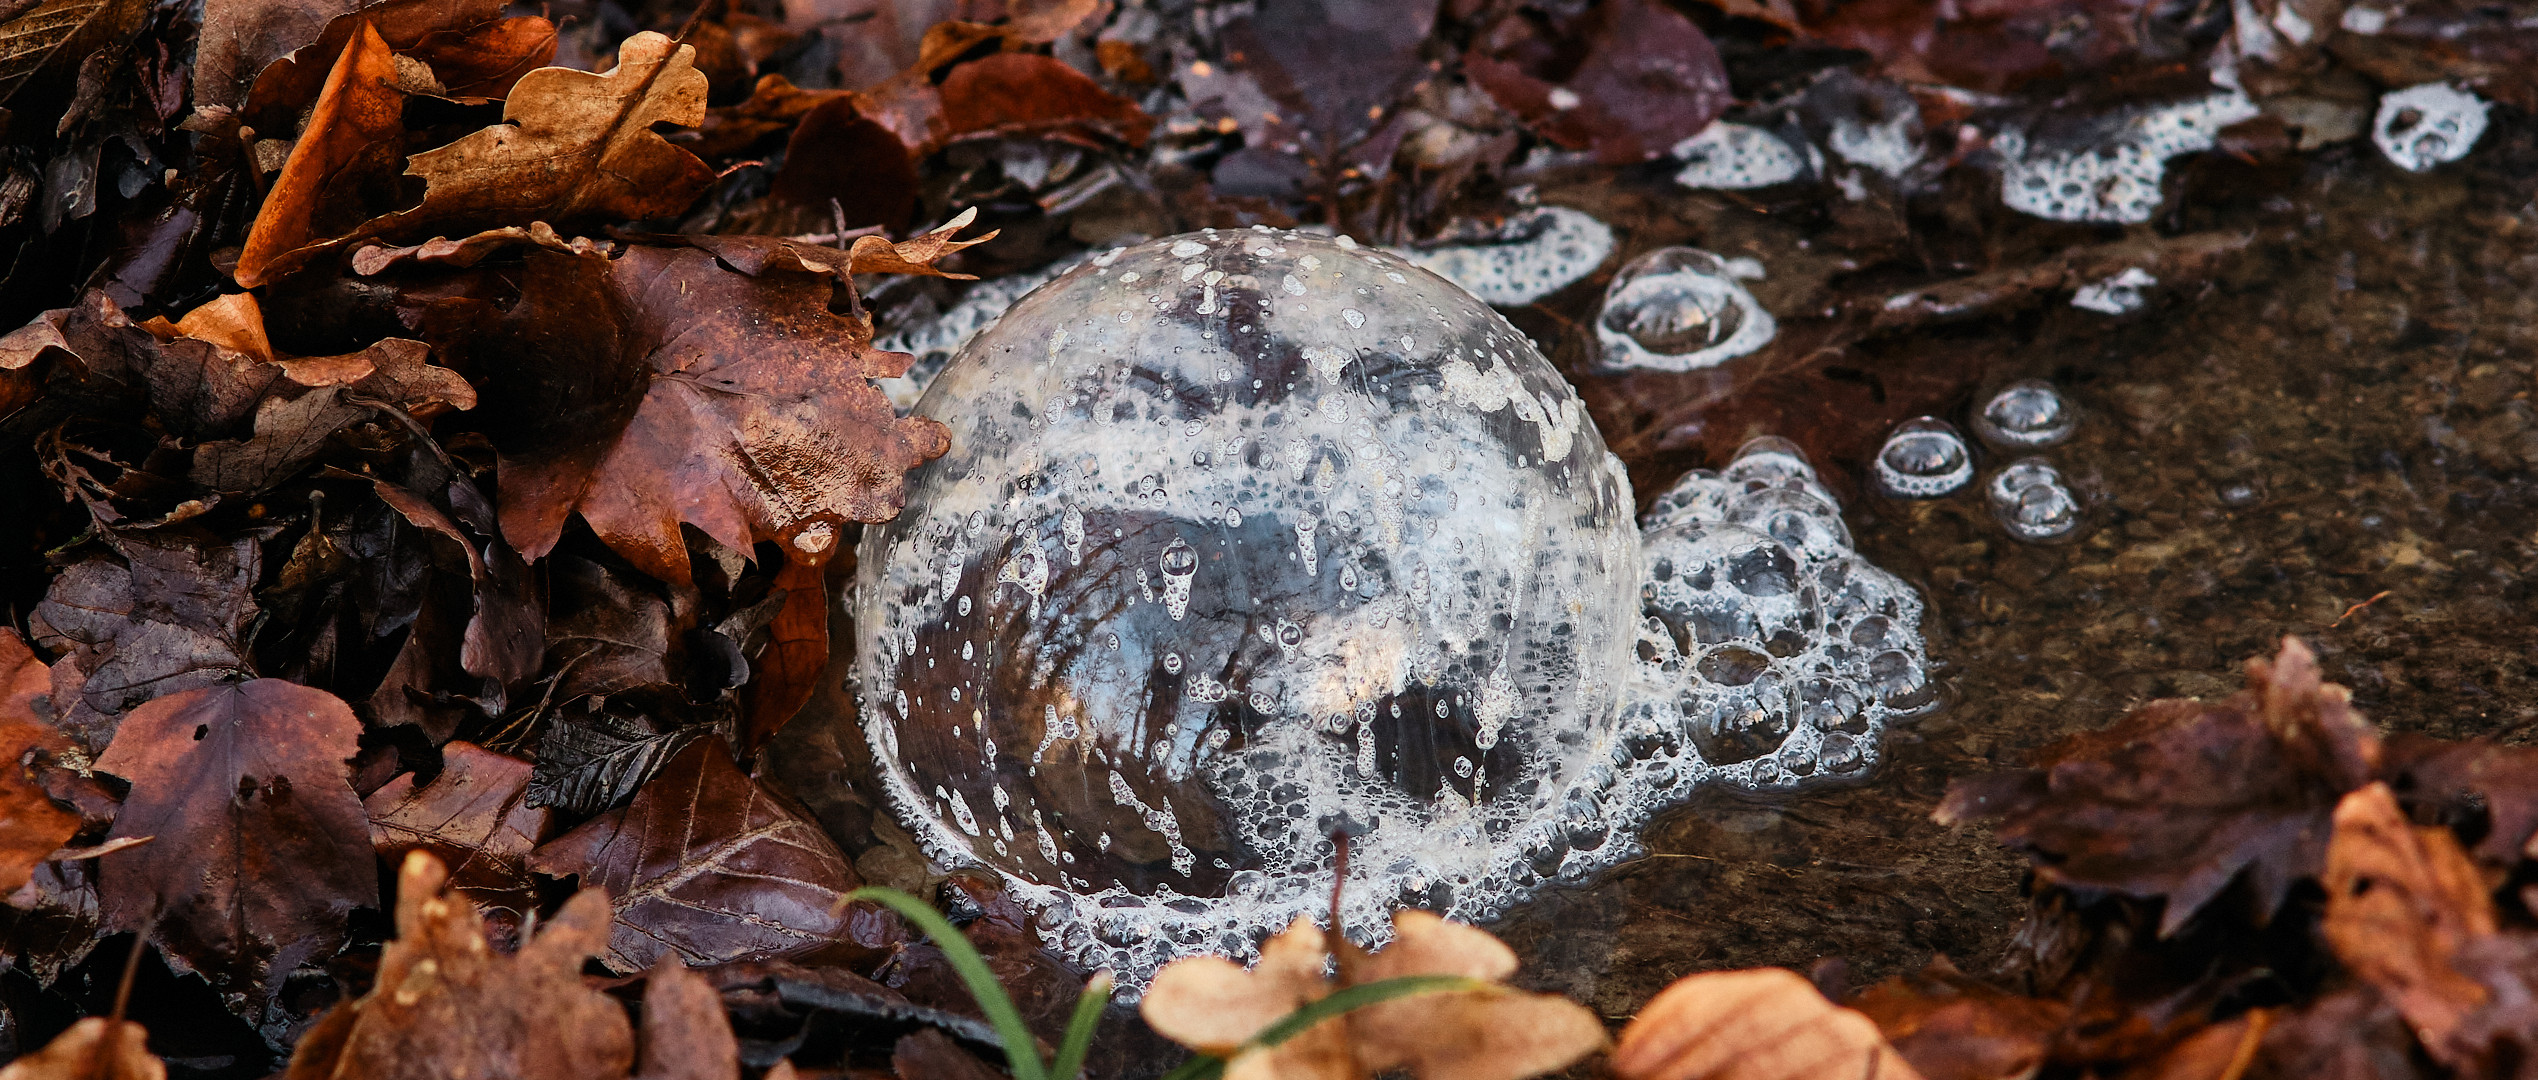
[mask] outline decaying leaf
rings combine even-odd
[[[789,559],[774,581],[774,587],[784,591],[782,606],[768,627],[772,638],[753,664],[755,677],[746,694],[741,745],[744,753],[755,752],[810,701],[817,688],[816,683],[829,664],[827,593],[823,567]]]
[[[1894,978],[1869,988],[1847,1004],[1870,1019],[1897,1053],[1932,1080],[2001,1080],[2032,1076],[2047,1064],[2056,1037],[2069,1022],[2071,1007],[2060,1001],[2018,997],[1965,976],[1942,956],[1916,974]]]
[[[0,1069],[0,1080],[166,1080],[166,1062],[147,1051],[147,1031],[138,1023],[91,1017],[79,1020],[39,1050],[23,1056]]]
[[[1465,68],[1473,82],[1547,138],[1567,149],[1592,151],[1599,162],[1618,164],[1654,159],[1707,126],[1734,100],[1715,46],[1685,16],[1653,0],[1599,0],[1593,4],[1555,14],[1529,10],[1512,13],[1484,33],[1465,57]]]
[[[1921,1075],[1900,1056],[1865,1015],[1835,1006],[1802,977],[1788,970],[1771,968],[1695,974],[1676,981],[1650,1000],[1622,1033],[1612,1057],[1611,1070],[1623,1080],[1917,1080]]]
[[[2384,783],[2373,783],[2346,795],[2336,808],[2324,879],[2328,901],[2320,931],[2346,967],[2387,996],[2428,1047],[2441,1047],[2457,1032],[2465,1017],[2487,1002],[2490,992],[2452,965],[2468,942],[2496,934],[2496,916],[2483,878],[2446,827],[2418,828],[2409,821]]]
[[[944,452],[949,436],[934,420],[898,417],[871,379],[898,374],[911,358],[873,349],[869,323],[829,313],[830,276],[772,271],[755,277],[734,273],[702,250],[639,247],[616,260],[530,252],[522,295],[497,329],[479,340],[489,364],[502,363],[498,445],[501,450],[502,531],[517,549],[534,560],[553,548],[569,515],[578,511],[602,539],[654,578],[683,585],[690,580],[683,522],[736,551],[773,539],[812,563],[831,555],[845,523],[889,518],[901,505],[905,470]]]
[[[398,875],[397,936],[382,954],[372,992],[329,1013],[301,1041],[285,1074],[286,1080],[392,1080],[458,1077],[514,1077],[523,1080],[603,1080],[627,1075],[634,1060],[634,1035],[623,1008],[582,979],[583,961],[603,951],[608,933],[606,896],[594,889],[577,894],[513,956],[489,949],[482,921],[465,898],[444,892],[447,874],[440,861],[420,850],[406,855]]]
[[[26,886],[37,865],[66,843],[80,827],[80,815],[55,803],[36,771],[41,766],[33,759],[70,750],[70,743],[37,708],[37,702],[50,694],[50,672],[13,630],[0,628],[0,896]]]
[[[739,1080],[739,1047],[723,1008],[722,998],[714,988],[673,956],[665,956],[650,970],[644,991],[637,1080]]]
[[[482,898],[493,895],[527,896],[534,889],[526,864],[531,853],[546,837],[553,815],[549,809],[527,805],[525,798],[531,764],[464,741],[452,741],[441,748],[443,769],[429,784],[417,785],[412,773],[397,777],[365,800],[373,844],[384,857],[416,849],[428,850],[447,864],[451,888]]]
[[[2370,779],[2379,756],[2378,739],[2351,706],[2345,688],[2321,682],[2313,654],[2296,640],[2287,639],[2275,661],[2250,660],[2247,690],[2220,702],[2169,700],[2145,705],[2105,730],[2075,736],[2038,754],[2039,767],[1957,782],[1937,813],[1942,823],[1999,817],[2001,841],[2036,858],[2038,875],[2059,885],[2167,899],[2161,932],[2173,933],[2242,872],[2248,874],[2263,915],[2277,908],[2295,881],[2322,872],[2337,800]]]
[[[1346,1080],[1401,1068],[1424,1080],[1519,1080],[1561,1068],[1606,1044],[1602,1022],[1589,1010],[1557,996],[1522,993],[1497,984],[1517,968],[1513,952],[1486,932],[1419,910],[1395,913],[1395,942],[1370,956],[1343,946],[1340,985],[1355,986],[1409,976],[1459,976],[1494,985],[1383,1001],[1323,1021],[1271,1047],[1249,1045],[1265,1028],[1339,988],[1324,977],[1329,938],[1307,917],[1264,944],[1260,961],[1248,971],[1219,957],[1200,957],[1165,965],[1140,1006],[1155,1031],[1209,1056],[1226,1057],[1228,1080]]]
[[[505,17],[501,0],[381,0],[334,17],[308,44],[262,68],[240,112],[266,134],[281,135],[318,97],[338,56],[367,26],[394,52],[424,64],[445,96],[462,100],[503,98],[523,74],[552,62],[557,43],[553,24],[538,16]]]
[[[690,742],[622,809],[599,816],[537,850],[531,863],[538,872],[605,888],[613,899],[615,921],[605,960],[619,971],[642,971],[667,957],[701,965],[814,952],[835,942],[847,928],[841,900],[861,882],[836,846],[813,824],[737,769],[720,740],[705,738]]]
[[[101,893],[105,915],[113,926],[149,931],[175,960],[235,989],[261,988],[268,976],[325,954],[341,941],[350,909],[378,904],[378,882],[365,813],[346,777],[361,726],[347,705],[323,691],[273,678],[192,690],[153,700],[127,715],[96,767],[132,782],[112,837],[156,836],[155,842],[109,854],[102,861]]]
[[[398,72],[390,46],[367,21],[343,44],[340,57],[327,77],[306,126],[259,211],[233,273],[248,288],[260,284],[275,260],[319,240],[349,232],[370,216],[369,207],[392,202],[404,155],[402,114],[407,94],[398,87]]]
[[[94,555],[61,572],[29,621],[34,643],[63,654],[53,665],[52,700],[61,727],[93,753],[103,751],[116,732],[117,719],[143,702],[224,682],[247,669],[247,628],[258,609],[251,593],[261,574],[261,549],[251,537],[226,544],[194,544],[174,535],[130,534],[117,538],[114,555]]]

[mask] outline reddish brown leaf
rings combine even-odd
[[[1279,126],[1311,134],[1316,155],[1334,155],[1365,137],[1428,70],[1420,50],[1435,24],[1438,5],[1428,0],[1266,0],[1250,17],[1237,19],[1222,30],[1228,52],[1224,68],[1250,76],[1279,107]],[[1240,114],[1233,118],[1250,135],[1261,131],[1262,117]],[[1191,71],[1182,80],[1195,101],[1206,92],[1191,85],[1208,77]],[[1252,148],[1262,148],[1263,140],[1249,139]]]
[[[2278,906],[2294,881],[2323,872],[2332,815],[2340,797],[2369,780],[2379,757],[2378,741],[2340,686],[2322,683],[2312,653],[2288,638],[2275,662],[2249,661],[2248,689],[2222,702],[2171,700],[2147,704],[2105,730],[2072,737],[2038,754],[2039,767],[1954,783],[1936,816],[1945,823],[1998,817],[2001,842],[2032,855],[2039,876],[2064,886],[2167,898],[2161,933],[2172,933],[2241,872],[2248,874],[2264,916]]]
[[[2453,743],[2402,733],[2388,740],[2381,771],[2402,802],[2419,817],[2473,830],[2478,839],[2470,850],[2484,862],[2507,867],[2521,860],[2531,839],[2538,838],[2538,748],[2500,745],[2484,739]]]
[[[721,994],[674,957],[665,955],[652,969],[646,981],[640,1037],[640,1065],[634,1080],[739,1080],[739,1046],[724,1011]]]
[[[245,102],[249,88],[266,66],[318,39],[331,19],[360,7],[358,0],[206,0],[197,50],[193,95],[197,105],[233,109]],[[339,50],[329,50],[316,63],[322,67],[332,63]]]
[[[998,1080],[1003,1074],[962,1049],[939,1030],[928,1028],[898,1039],[891,1054],[891,1070],[902,1080]]]
[[[314,110],[256,217],[233,272],[239,283],[251,288],[264,282],[266,270],[284,255],[321,240],[350,231],[372,215],[374,206],[392,205],[404,155],[402,116],[406,94],[398,88],[398,72],[388,43],[366,22],[346,42],[316,101]]]
[[[2416,828],[2405,816],[2384,784],[2372,783],[2345,796],[2334,813],[2334,838],[2328,849],[2324,883],[2328,896],[2321,932],[2347,969],[2377,988],[2400,1011],[2428,1047],[2441,1047],[2459,1028],[2464,1018],[2488,1000],[2488,990],[2454,968],[2453,961],[2469,942],[2496,933],[2496,916],[2484,881],[2446,828]]]
[[[1592,150],[1598,161],[1617,164],[1651,160],[1668,152],[1677,142],[1700,132],[1733,101],[1719,56],[1707,37],[1684,16],[1652,0],[1600,0],[1571,18],[1526,11],[1509,15],[1487,31],[1464,58],[1469,78],[1549,140],[1571,150]]]
[[[381,498],[412,524],[438,534],[458,545],[465,554],[475,595],[475,609],[462,638],[460,664],[465,671],[509,685],[535,675],[543,650],[545,631],[543,612],[534,597],[535,585],[526,563],[497,536],[470,536],[446,512],[418,493],[380,480],[375,486]],[[475,523],[489,532],[495,528],[491,520]]]
[[[167,1070],[164,1061],[146,1050],[147,1034],[142,1025],[128,1021],[114,1022],[114,1034],[108,1037],[109,1019],[92,1017],[80,1020],[36,1052],[22,1056],[0,1071],[0,1080],[165,1080]]]
[[[115,734],[118,718],[145,701],[224,682],[246,669],[246,631],[258,608],[251,594],[261,572],[260,548],[251,537],[223,546],[195,547],[172,537],[136,533],[118,539],[120,559],[98,554],[59,573],[29,622],[36,644],[65,654],[52,666],[52,698],[59,724],[93,753],[103,750]]]
[[[345,919],[353,907],[378,904],[377,877],[362,806],[346,777],[361,726],[347,705],[327,692],[271,678],[194,690],[153,700],[129,714],[96,767],[133,783],[112,836],[156,836],[155,842],[107,855],[102,861],[101,896],[109,924],[152,932],[172,958],[234,990],[262,987],[267,977],[328,953],[343,937]]]
[[[870,325],[829,313],[830,276],[786,273],[737,275],[701,251],[645,247],[616,260],[531,253],[521,299],[478,347],[517,381],[499,397],[503,533],[518,550],[534,559],[552,549],[569,514],[578,511],[601,538],[647,573],[675,584],[689,581],[688,554],[678,526],[688,523],[735,551],[774,539],[807,561],[825,560],[846,521],[887,520],[904,500],[904,472],[947,448],[946,430],[932,420],[898,417],[870,379],[898,374],[911,358],[872,349]]]
[[[524,800],[531,764],[463,741],[452,741],[441,748],[443,768],[430,784],[417,786],[412,773],[396,777],[364,801],[374,846],[384,858],[420,847],[451,865],[451,887],[477,896],[527,896],[534,903],[527,861],[534,848],[547,837],[553,813],[545,808],[528,806]]]
[[[1108,93],[1088,77],[1056,58],[1033,53],[1007,51],[957,65],[941,84],[941,118],[945,142],[968,138],[1056,135],[1085,139],[1104,138],[1142,147],[1154,121],[1132,103]]]
[[[1895,978],[1874,986],[1850,1002],[1850,1006],[1868,1017],[1901,1055],[1929,1080],[2003,1080],[2034,1075],[2045,1063],[2055,1035],[2065,1024],[2069,1010],[2063,1004],[2009,995],[1965,976],[1940,957],[1916,975]]]
[[[1611,1071],[1623,1080],[1920,1080],[1920,1075],[1880,1035],[1875,1025],[1859,1013],[1833,1005],[1802,977],[1785,969],[1765,969],[1696,974],[1677,981],[1653,997],[1623,1031],[1611,1058]]]
[[[848,928],[840,902],[859,882],[854,870],[817,826],[777,800],[734,766],[719,739],[694,740],[638,792],[630,806],[602,815],[537,850],[532,868],[554,877],[575,876],[617,898],[606,962],[621,972],[642,970],[668,957],[700,965],[814,952],[835,942]]]
[[[820,565],[789,559],[776,578],[774,587],[785,591],[783,605],[768,628],[773,638],[754,662],[755,679],[745,697],[741,751],[752,754],[807,705],[830,658],[824,570]]]
[[[806,115],[826,102],[851,96],[851,90],[804,90],[777,73],[760,76],[749,98],[738,104],[710,108],[696,135],[679,143],[709,161],[744,152],[761,140],[795,126]]]
[[[917,206],[918,157],[899,136],[880,123],[864,116],[851,96],[838,96],[820,103],[801,116],[786,145],[784,160],[770,187],[768,197],[827,224],[834,216],[828,200],[835,198],[848,228],[872,225],[893,229],[904,228]]]
[[[80,815],[55,803],[48,793],[35,758],[65,753],[72,745],[39,711],[36,703],[50,694],[50,672],[12,629],[0,628],[0,703],[0,896],[26,886],[37,865],[68,841],[80,826]]]
[[[424,62],[449,96],[463,98],[504,98],[522,74],[552,62],[556,43],[553,25],[539,17],[504,18],[501,0],[383,0],[333,18],[307,46],[265,67],[256,77],[241,113],[266,134],[281,135],[317,99],[334,61],[367,24],[395,51]]]
[[[522,1080],[600,1080],[626,1076],[634,1060],[634,1035],[621,1005],[588,985],[581,975],[583,961],[603,949],[607,935],[606,897],[592,889],[578,894],[514,955],[502,955],[488,947],[482,922],[464,898],[443,893],[447,873],[435,858],[418,850],[405,858],[398,881],[397,936],[383,951],[372,992],[331,1012],[301,1041],[285,1074],[286,1080],[444,1080],[451,1077],[507,1077]]]

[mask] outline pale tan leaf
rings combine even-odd
[[[1611,1063],[1612,1072],[1623,1080],[1918,1080],[1922,1076],[1896,1052],[1865,1015],[1833,1005],[1803,978],[1788,970],[1770,968],[1696,974],[1677,981],[1655,996],[1623,1031]]]

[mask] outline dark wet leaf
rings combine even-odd
[[[828,556],[846,522],[887,518],[899,509],[905,470],[942,453],[948,438],[933,420],[897,417],[871,379],[898,374],[910,358],[873,349],[869,323],[828,313],[829,275],[734,273],[700,250],[641,247],[614,261],[531,252],[521,298],[476,348],[517,372],[488,403],[499,408],[503,533],[525,556],[542,557],[560,537],[567,516],[578,511],[602,539],[648,574],[675,584],[689,581],[688,555],[678,526],[689,523],[735,551],[774,539],[810,561]]]
[[[474,596],[474,610],[463,636],[459,662],[464,671],[507,685],[524,680],[537,671],[545,628],[530,567],[497,536],[489,519],[473,523],[482,531],[474,535],[462,530],[450,514],[419,493],[381,480],[375,486],[380,496],[406,520],[457,545],[465,555]]]
[[[418,785],[412,773],[397,777],[364,800],[374,846],[384,858],[395,858],[414,848],[430,851],[449,867],[450,886],[482,902],[498,898],[534,905],[533,886],[526,863],[531,851],[548,836],[553,812],[527,804],[525,796],[531,773],[531,764],[463,741],[452,741],[441,748],[443,770],[428,784]]]
[[[332,951],[353,908],[378,904],[378,881],[362,804],[346,779],[360,727],[348,706],[329,693],[278,680],[264,679],[198,689],[153,700],[127,715],[97,767],[133,783],[112,836],[155,836],[154,842],[108,855],[102,860],[101,898],[110,925],[149,931],[174,962],[207,975],[219,986],[261,998],[279,986],[268,980]]]
[[[949,1037],[934,1029],[925,1029],[899,1038],[891,1053],[891,1068],[901,1080],[995,1080],[1003,1074],[963,1049]]]
[[[1652,0],[1600,0],[1571,14],[1525,8],[1506,16],[1482,34],[1463,60],[1470,79],[1550,141],[1570,150],[1591,150],[1598,162],[1625,163],[1654,159],[1707,126],[1734,100],[1717,53],[1707,37],[1684,16]]]
[[[1930,1080],[1997,1080],[2034,1075],[2046,1062],[2056,1036],[2067,1025],[2069,1009],[2060,1002],[2022,998],[1962,975],[1942,956],[1920,972],[1879,983],[1849,1002],[1849,1006],[1868,1017],[1902,1057]]]
[[[2343,794],[2368,782],[2379,757],[2378,741],[2340,686],[2322,683],[2312,653],[2288,638],[2276,660],[2248,662],[2248,689],[2221,702],[2170,700],[2147,704],[2105,730],[2072,737],[2038,754],[2038,767],[1954,783],[1937,815],[1945,823],[1997,818],[2000,841],[2035,858],[2039,877],[2064,887],[2167,899],[2160,932],[2173,933],[2242,872],[2254,889],[2260,922],[2279,906],[2294,881],[2323,873],[2335,806]]]
[[[531,865],[539,872],[606,888],[612,897],[616,920],[606,960],[619,971],[638,971],[670,957],[702,965],[810,953],[835,945],[848,926],[841,900],[859,882],[850,864],[820,829],[738,770],[719,739],[692,741],[622,809],[595,818],[538,850]]]
[[[2538,749],[2522,746],[2504,746],[2485,740],[2448,742],[2403,733],[2388,740],[2380,771],[2408,808],[2437,822],[2473,831],[2478,838],[2470,850],[2483,862],[2510,867],[2525,856],[2528,842],[2538,834]]]
[[[463,896],[443,892],[447,871],[431,856],[417,851],[404,859],[398,880],[397,935],[382,954],[372,992],[329,1013],[302,1039],[284,1076],[289,1080],[353,1077],[375,1080],[440,1080],[451,1077],[512,1077],[521,1080],[590,1080],[625,1076],[634,1062],[634,1033],[622,1007],[582,979],[583,961],[603,950],[608,933],[605,896],[589,889],[575,896],[514,955],[500,954],[488,947],[482,921]]]
[[[104,750],[124,713],[151,699],[225,682],[248,669],[245,633],[258,608],[251,594],[261,572],[261,549],[253,538],[199,546],[177,537],[138,533],[118,538],[114,555],[97,554],[62,571],[29,621],[35,643],[64,654],[53,664],[53,698],[62,728],[94,753]]]
[[[810,701],[817,688],[817,681],[828,667],[830,648],[824,567],[789,560],[775,578],[774,587],[783,591],[782,604],[768,628],[772,638],[753,664],[755,677],[744,698],[741,748],[745,755],[764,745]]]
[[[563,714],[551,721],[542,740],[527,797],[528,805],[553,807],[575,815],[588,815],[625,802],[683,748],[710,732],[691,727],[657,731],[603,710],[580,714]]]
[[[1235,19],[1221,31],[1227,51],[1224,67],[1247,74],[1283,113],[1274,126],[1238,107],[1227,112],[1252,138],[1254,148],[1275,149],[1275,128],[1304,132],[1310,140],[1307,150],[1327,158],[1364,138],[1429,71],[1421,50],[1435,23],[1438,5],[1431,0],[1264,0],[1249,17]],[[1207,76],[1185,71],[1181,82],[1194,101],[1208,97]]]

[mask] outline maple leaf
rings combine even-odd
[[[640,971],[669,956],[700,965],[808,953],[835,944],[848,928],[841,899],[861,882],[827,835],[736,768],[719,739],[692,740],[638,792],[629,806],[599,816],[537,850],[531,868],[554,877],[573,877],[606,889],[613,899],[614,923],[605,961],[619,971]]]
[[[532,560],[552,550],[569,515],[577,511],[601,538],[647,573],[678,585],[690,581],[683,521],[736,551],[773,539],[813,563],[831,555],[843,524],[894,516],[904,498],[904,472],[948,448],[947,430],[931,419],[898,417],[870,380],[900,374],[911,357],[872,349],[870,323],[828,313],[830,276],[775,271],[745,277],[697,250],[637,247],[618,260],[530,252],[521,296],[498,326],[479,336],[474,349],[508,382],[496,398],[503,534]]]
[[[1936,815],[1943,824],[1998,817],[2001,842],[2031,855],[2040,878],[2064,886],[2167,899],[2159,932],[2172,934],[2243,871],[2254,888],[2260,922],[2277,908],[2295,881],[2323,871],[2334,808],[2342,796],[2370,779],[2379,757],[2378,739],[2351,706],[2344,687],[2322,683],[2313,654],[2295,639],[2286,639],[2275,661],[2249,660],[2248,689],[2221,702],[2170,700],[2146,704],[2105,730],[2077,735],[2038,753],[2039,767],[1954,783]]]
[[[1611,1061],[1612,1073],[1623,1080],[1813,1080],[1851,1076],[1863,1080],[1920,1080],[1921,1074],[1902,1058],[1864,1014],[1835,1006],[1802,977],[1784,969],[1768,968],[1695,974],[1673,982],[1649,1001],[1622,1032]]]
[[[378,878],[361,801],[349,784],[346,761],[355,754],[360,725],[348,706],[331,693],[275,679],[206,687],[152,700],[127,715],[96,767],[132,782],[112,837],[156,836],[156,842],[108,854],[102,859],[101,900],[110,925],[152,932],[173,959],[233,990],[264,986],[269,975],[325,955],[344,937],[344,920],[354,907],[378,904]]]
[[[72,744],[39,711],[36,703],[50,695],[51,681],[47,667],[12,629],[0,628],[0,895],[12,893],[28,883],[37,866],[65,844],[80,829],[80,815],[55,803],[38,773],[38,757],[66,753]]]
[[[374,986],[367,995],[329,1012],[300,1040],[284,1080],[422,1080],[452,1077],[511,1077],[520,1080],[607,1080],[626,1076],[634,1060],[634,1034],[622,1007],[582,979],[583,961],[603,950],[608,934],[607,898],[596,889],[579,892],[513,955],[502,955],[488,947],[482,920],[465,898],[443,892],[449,878],[443,863],[424,851],[406,855],[398,879],[397,936],[382,952]]]
[[[1394,914],[1395,942],[1372,956],[1343,948],[1340,986],[1324,977],[1329,937],[1306,917],[1263,944],[1260,960],[1247,970],[1219,956],[1176,960],[1158,972],[1140,1010],[1154,1030],[1207,1056],[1225,1058],[1227,1080],[1289,1080],[1310,1077],[1347,1080],[1399,1068],[1425,1080],[1518,1080],[1561,1068],[1605,1044],[1604,1026],[1590,1010],[1556,996],[1521,993],[1498,984],[1517,967],[1512,951],[1490,934],[1422,911],[1406,910]],[[1271,1026],[1340,989],[1421,976],[1453,976],[1477,985],[1375,1002],[1322,1020],[1271,1046],[1254,1042]]]
[[[165,1080],[167,1073],[165,1062],[147,1050],[147,1032],[140,1023],[92,1017],[79,1020],[40,1049],[20,1057],[0,1070],[0,1080]]]

